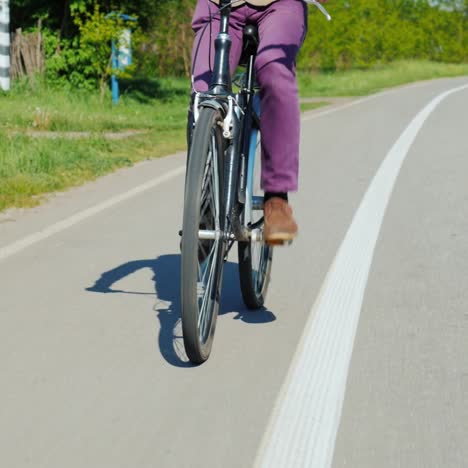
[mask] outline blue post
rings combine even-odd
[[[122,32],[122,36],[117,44],[115,40],[112,40],[112,52],[111,61],[113,72],[111,78],[112,100],[114,105],[118,104],[120,95],[119,90],[119,85],[116,73],[117,70],[122,71],[132,63],[131,41],[131,30],[127,29]],[[120,14],[115,12],[112,12],[105,16],[108,18],[118,17],[127,22],[136,22],[136,18],[124,14]]]
[[[114,71],[111,78],[112,99],[113,105],[118,104],[119,100],[119,85],[115,72],[118,68],[118,53],[116,47],[114,39],[112,42],[112,67]]]

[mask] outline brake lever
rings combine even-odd
[[[329,21],[331,21],[332,17],[331,16],[326,9],[321,3],[316,0],[304,0],[308,3],[317,7],[320,11],[326,18]]]

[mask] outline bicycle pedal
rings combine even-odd
[[[284,247],[291,246],[293,242],[293,240],[291,239],[289,240],[271,240],[266,242],[267,245],[271,247]]]

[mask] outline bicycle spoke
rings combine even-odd
[[[198,244],[199,252],[198,279],[197,293],[198,303],[198,327],[201,340],[204,341],[207,329],[211,322],[212,307],[214,287],[217,279],[216,274],[217,263],[220,244],[220,239],[213,241],[199,240]],[[216,150],[216,140],[214,132],[211,137],[211,147],[208,154],[203,177],[200,208],[200,229],[213,230],[219,231],[220,227],[219,215],[220,211],[218,169],[218,156]]]
[[[208,178],[208,173],[205,174],[205,175],[201,197],[202,202],[200,214],[202,219],[206,213],[206,212],[209,207],[207,204],[210,202],[210,199],[206,196],[208,192],[208,196],[212,195],[212,189],[211,178]],[[207,165],[207,169],[209,170],[209,166],[211,166],[211,160]]]
[[[211,307],[206,308],[206,304],[210,302],[212,298],[213,286],[214,284],[213,279],[214,273],[216,266],[216,262],[212,262],[211,265],[210,271],[206,285],[207,285],[206,289],[204,290],[204,294],[198,320],[198,324],[200,332],[202,339],[206,328],[207,321],[209,317],[207,311],[211,311]],[[216,257],[218,242],[215,249],[215,257]]]
[[[265,254],[267,252],[261,252],[259,260],[258,270],[256,272],[256,288],[257,290],[261,288],[262,288],[263,284],[264,276]]]
[[[205,284],[205,277],[206,273],[208,270],[208,265],[212,259],[214,256],[215,258],[214,252],[216,245],[216,241],[206,258],[201,265],[199,263],[199,278],[201,283]],[[203,268],[203,273],[201,273],[201,272]]]

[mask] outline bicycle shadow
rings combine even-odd
[[[153,308],[159,322],[158,346],[163,357],[169,364],[178,367],[191,367],[192,365],[187,359],[183,344],[180,317],[180,254],[162,255],[155,259],[146,259],[130,261],[103,273],[93,286],[86,288],[86,291],[105,294],[112,293],[143,295],[154,294],[157,300]],[[239,284],[237,263],[227,261],[225,267],[219,315],[236,314],[233,318],[251,324],[269,323],[277,319],[270,310],[249,311],[243,303]],[[127,277],[143,269],[149,269],[153,272],[154,293],[143,293],[113,288],[113,285]]]

